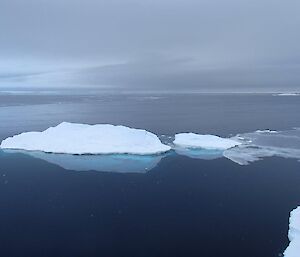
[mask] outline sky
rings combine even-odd
[[[132,91],[249,92],[283,92],[300,91],[300,0],[109,0],[0,0],[0,88],[96,88],[101,90]]]

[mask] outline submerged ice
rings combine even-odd
[[[158,137],[154,134],[145,130],[130,128],[123,126],[117,126],[106,124],[102,124],[92,125],[63,122],[55,127],[51,127],[44,131],[40,132],[26,132],[3,140],[1,144],[1,148],[6,149],[17,149],[33,151],[38,151],[56,153],[79,154],[130,154],[147,155],[163,153],[171,149],[169,146],[162,144]]]
[[[205,149],[197,148],[199,149],[193,148],[189,148],[178,147],[174,148],[175,152],[179,155],[187,156],[187,157],[195,159],[209,160],[213,160],[224,157],[223,156],[223,152],[222,150],[214,149]]]
[[[284,253],[284,257],[299,257],[300,255],[300,206],[297,207],[297,208],[293,210],[290,214],[289,225],[289,230],[288,235],[290,242],[289,246],[287,248]]]
[[[251,162],[257,161],[265,157],[270,157],[275,156],[279,157],[288,158],[300,159],[300,129],[295,129],[291,130],[284,131],[264,130],[259,130],[254,132],[241,134],[237,135],[236,137],[242,144],[237,147],[224,151],[223,155],[227,158],[241,165],[245,165]]]

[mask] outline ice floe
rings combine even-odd
[[[230,139],[228,138],[222,138],[218,136],[212,135],[204,135],[192,133],[180,133],[175,135],[175,139],[173,143],[178,146],[188,148],[197,148],[206,149],[213,150],[211,149],[219,150],[223,150],[231,148],[241,144],[239,141]]]
[[[239,134],[234,137],[228,138],[223,138],[212,135],[202,135],[191,133],[183,133],[175,135],[174,148],[177,154],[199,159],[216,159],[223,156],[240,165],[245,165],[262,159],[266,157],[270,157],[274,156],[286,158],[292,158],[300,160],[300,129],[296,129],[284,131],[279,131],[267,129],[265,130],[258,130],[254,132]]]
[[[127,154],[148,155],[162,153],[171,150],[170,146],[162,144],[158,137],[154,134],[145,130],[130,128],[123,126],[116,126],[108,124],[102,124],[92,125],[63,122],[55,127],[51,127],[42,132],[26,132],[3,140],[0,147],[4,149],[17,149],[33,151],[38,151],[54,153],[81,154]]]
[[[290,242],[289,246],[287,248],[284,253],[284,257],[299,257],[300,255],[300,206],[297,207],[297,208],[292,211],[291,211],[290,215],[289,224],[289,230],[288,235]]]
[[[237,147],[230,149],[224,151],[223,155],[227,158],[239,164],[244,165],[248,164],[251,162],[257,161],[265,157],[270,157],[275,156],[279,157],[288,158],[300,159],[300,129],[295,129],[291,130],[284,131],[264,130],[260,130],[255,132],[240,134],[235,137],[239,140],[242,144]]]

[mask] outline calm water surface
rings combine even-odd
[[[173,153],[153,159],[140,159],[138,163],[146,164],[147,169],[119,159],[114,163],[116,172],[107,172],[101,159],[101,165],[91,159],[61,158],[55,155],[0,152],[0,256],[18,257],[79,256],[153,257],[157,256],[258,257],[279,257],[288,244],[287,234],[289,212],[300,203],[300,163],[294,159],[270,158],[245,166],[241,166],[224,158],[209,160],[194,159]],[[88,123],[103,123],[120,124],[149,130],[159,135],[172,136],[176,133],[189,131],[227,136],[259,129],[289,129],[300,126],[300,97],[277,97],[269,95],[128,95],[4,95],[0,95],[0,140],[20,132],[45,129],[64,121]]]

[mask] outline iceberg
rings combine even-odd
[[[186,148],[198,148],[212,150],[224,150],[237,146],[241,144],[238,140],[234,140],[227,138],[222,138],[218,136],[212,135],[204,135],[192,133],[180,133],[175,135],[175,139],[173,142],[175,145]]]
[[[299,257],[300,255],[300,206],[297,207],[297,208],[292,211],[291,211],[290,215],[289,224],[289,230],[288,235],[290,242],[289,246],[287,248],[284,253],[284,257]]]
[[[63,122],[55,127],[51,127],[41,132],[26,132],[3,140],[0,146],[3,149],[14,149],[32,151],[40,151],[50,153],[79,154],[124,154],[147,155],[151,155],[163,153],[169,151],[171,147],[161,143],[158,137],[154,134],[145,130],[107,124],[100,124],[94,125],[82,124]]]

